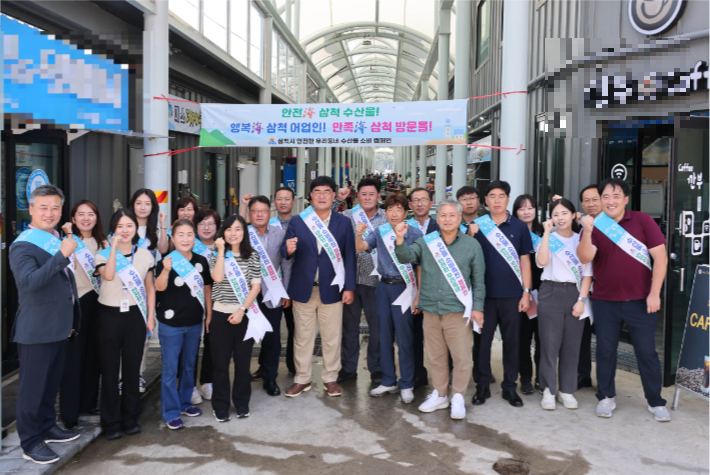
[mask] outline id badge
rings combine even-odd
[[[125,298],[120,300],[120,312],[128,312],[129,310],[129,299]]]

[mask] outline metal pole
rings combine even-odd
[[[0,118],[3,118],[0,122],[0,137],[2,134],[3,129],[4,131],[4,101],[0,101]],[[4,65],[4,35],[0,35],[0,64]],[[2,196],[2,183],[4,178],[3,173],[3,167],[0,167],[0,196]],[[4,80],[0,82],[0,97],[4,97]],[[2,147],[0,153],[0,163],[4,163],[4,147]],[[0,415],[2,412],[2,385],[0,385]],[[5,236],[4,240],[0,239],[4,244],[9,241],[9,236]],[[0,284],[2,284],[2,272],[0,272]],[[0,338],[0,353],[2,350],[2,341]],[[0,255],[0,266],[3,266],[1,254]],[[2,365],[0,361],[0,376],[2,373]],[[2,447],[2,441],[0,437],[0,450]],[[0,32],[2,30],[0,24]]]
[[[297,150],[297,171],[296,169],[297,196],[305,198],[306,197],[305,188],[305,173],[306,169],[305,164],[305,147],[298,147]],[[306,104],[307,100],[306,95],[307,92],[306,65],[301,62],[299,82],[299,104]]]
[[[322,176],[326,174],[326,156],[326,147],[319,147],[318,150],[318,163],[317,172],[318,176]],[[322,87],[318,91],[318,101],[322,104],[326,102],[326,89]]]
[[[285,22],[289,29],[289,30],[293,30],[292,13],[292,6],[293,0],[286,0],[285,7]]]
[[[416,176],[417,174],[416,151],[416,147],[408,146],[406,149],[408,155],[408,159],[409,167],[411,172],[412,180],[412,186],[413,188],[417,186]]]
[[[264,88],[260,89],[259,94],[259,104],[271,104],[272,95],[271,72],[272,67],[271,60],[272,56],[271,52],[274,45],[272,45],[273,29],[273,17],[267,16],[264,22],[264,45],[262,58],[263,60],[263,72],[266,79]],[[258,147],[258,194],[270,197],[271,195],[272,172],[271,165],[271,147]]]
[[[159,204],[160,211],[167,213],[166,223],[172,223],[170,208],[170,193],[171,159],[165,152],[169,152],[167,101],[153,100],[155,96],[167,95],[169,91],[168,74],[169,70],[168,13],[168,0],[155,1],[155,15],[148,15],[144,17],[143,59],[144,71],[143,92],[144,98],[143,115],[143,124],[144,132],[166,137],[167,138],[144,138],[144,155],[161,154],[144,158],[144,179],[145,187],[151,189],[157,193],[166,192],[168,198]]]
[[[438,67],[437,100],[448,100],[449,96],[449,77],[450,35],[451,29],[450,20],[451,10],[442,8],[439,14],[438,60]],[[437,203],[446,198],[447,170],[447,145],[439,145],[436,147],[435,178],[435,202]]]
[[[455,69],[455,82],[454,99],[465,99],[469,98],[470,76],[470,59],[471,35],[471,1],[465,0],[458,0],[456,4],[456,35],[455,54],[456,58]],[[467,178],[467,161],[468,147],[464,145],[453,146],[452,192],[455,193],[458,189],[466,184]],[[505,29],[517,33],[505,23]],[[517,10],[517,3],[515,7],[507,10]],[[465,138],[468,132],[464,131]]]
[[[343,149],[339,147],[335,149],[334,171],[333,169],[334,177],[333,177],[338,187],[340,184],[340,173],[339,173],[341,165],[341,160]]]
[[[499,173],[500,179],[508,182],[511,187],[511,197],[515,197],[525,192],[527,117],[527,95],[515,94],[506,97],[501,104],[501,147],[515,147],[517,150],[500,150],[500,164]],[[530,1],[524,0],[515,3],[515,8],[504,8],[504,30],[502,60],[502,91],[527,91],[527,85]]]
[[[325,150],[325,157],[324,170],[323,175],[327,176],[331,176],[332,174],[332,154],[333,150],[332,147],[327,147]]]
[[[293,20],[294,24],[292,30],[294,36],[296,40],[300,41],[300,22],[301,4],[301,0],[293,0]]]
[[[425,188],[427,184],[427,146],[422,144],[419,148],[419,163],[420,173],[419,186]],[[420,98],[421,101],[428,101],[429,81],[428,77],[424,78],[424,76],[421,81],[421,85]]]

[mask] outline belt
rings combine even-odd
[[[314,281],[313,286],[314,287],[319,287],[319,283],[318,281]]]
[[[545,280],[541,282],[557,285],[564,286],[575,286],[576,288],[576,283],[566,282],[562,282],[549,280]]]
[[[406,284],[405,280],[401,278],[400,278],[381,277],[381,282],[391,285],[402,284]]]

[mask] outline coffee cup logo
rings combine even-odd
[[[634,29],[645,35],[654,35],[666,30],[675,22],[680,15],[682,8],[684,4],[684,0],[629,0],[629,5],[628,10],[629,20]]]

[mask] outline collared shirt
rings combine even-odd
[[[568,267],[554,253],[550,252],[548,265],[544,266],[540,266],[537,262],[537,256],[540,254],[534,254],[536,259],[536,267],[542,269],[541,280],[546,281],[573,283],[577,283],[576,277]],[[568,238],[562,236],[558,233],[554,231],[553,235],[562,242],[565,246],[573,251],[575,255],[580,241],[580,236],[576,233]],[[582,277],[593,276],[592,263],[582,264]]]
[[[289,288],[288,287],[293,260],[287,260],[282,258],[280,250],[285,234],[284,230],[271,225],[267,225],[264,234],[260,234],[255,228],[256,233],[268,256],[276,272],[278,272],[285,289]],[[261,293],[262,297],[268,289],[268,283],[262,279]],[[275,308],[271,302],[265,300],[264,305],[268,308]]]
[[[365,240],[370,248],[366,252],[370,253],[374,249],[378,249],[377,257],[378,259],[378,272],[382,277],[395,278],[403,278],[391,257],[378,228],[374,233],[368,234]],[[411,245],[419,238],[423,236],[422,231],[410,225],[404,237],[405,244]]]
[[[422,226],[419,222],[415,217],[412,218],[416,221],[416,225],[420,231],[425,235],[431,221],[431,217],[427,218]]]
[[[396,254],[401,263],[408,263],[421,265],[421,275],[419,308],[434,315],[441,315],[447,313],[464,312],[464,307],[454,293],[423,238],[419,238],[410,247],[404,243],[395,247]],[[473,305],[472,310],[483,311],[486,294],[486,285],[484,276],[486,271],[486,265],[480,244],[474,239],[464,234],[459,231],[453,242],[447,246],[451,254],[473,295]]]
[[[288,227],[290,223],[293,218],[293,216],[292,216],[285,220],[280,220],[282,219],[278,218],[281,224],[283,230],[286,231],[288,230]]]
[[[357,253],[357,275],[356,282],[360,285],[365,285],[373,287],[377,286],[379,282],[377,276],[370,276],[374,269],[374,264],[372,258],[368,252]],[[378,208],[377,211],[369,220],[376,233],[379,226],[387,223],[387,221],[384,210]],[[357,222],[352,216],[352,210],[345,210],[342,214],[351,220],[354,236],[356,233]]]
[[[502,298],[521,297],[523,288],[516,274],[503,257],[488,240],[480,230],[475,237],[481,246],[486,263],[486,272],[485,277],[487,298]],[[499,224],[497,228],[508,238],[520,257],[530,254],[534,251],[529,229],[525,223],[509,214],[506,220]]]
[[[646,300],[651,289],[652,277],[652,271],[629,255],[599,230],[595,228],[592,234],[592,243],[597,249],[594,260],[592,261],[595,280],[594,285],[594,299],[610,301]],[[637,211],[626,210],[624,217],[617,223],[625,230],[650,250],[667,242],[658,225],[648,214]]]

